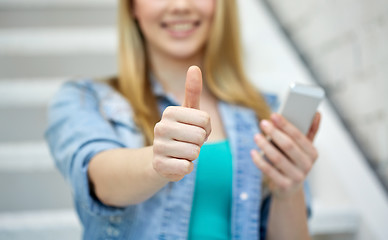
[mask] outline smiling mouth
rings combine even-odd
[[[166,28],[168,30],[176,32],[185,32],[190,31],[199,26],[200,25],[200,21],[196,21],[192,22],[172,22],[168,23],[164,22],[161,24],[162,28]]]

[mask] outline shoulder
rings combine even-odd
[[[272,112],[274,112],[278,110],[279,104],[279,99],[277,94],[269,92],[260,92],[261,95],[270,108]],[[252,112],[252,115],[256,115],[253,112],[253,110],[245,106],[240,105],[226,102],[221,101],[223,105],[226,105],[230,108],[237,109],[235,110],[246,112]]]
[[[50,110],[61,109],[62,111],[81,110],[91,110],[98,111],[101,115],[109,120],[117,121],[129,124],[133,116],[132,112],[132,108],[128,101],[117,91],[106,82],[102,81],[98,81],[91,79],[76,79],[74,80],[70,80],[62,84],[62,85],[52,99],[50,105]]]
[[[108,86],[101,83],[98,83],[90,79],[80,79],[78,80],[71,80],[67,81],[62,84],[57,92],[52,99],[52,103],[68,101],[75,103],[81,98],[90,101],[98,101],[101,97],[101,95],[107,95],[103,93],[108,91]]]
[[[244,115],[247,117],[256,118],[256,115],[253,109],[249,108],[249,107],[223,101],[220,101],[221,112],[223,112],[227,115],[233,114]],[[266,92],[262,92],[260,93],[270,108],[272,112],[276,112],[278,110],[279,104],[279,99],[277,95],[273,93]]]
[[[60,88],[55,97],[60,97],[65,94],[70,94],[71,97],[76,97],[82,95],[88,95],[95,98],[97,100],[103,100],[113,96],[120,97],[122,98],[119,93],[106,83],[102,81],[98,81],[90,79],[74,79],[64,82]]]
[[[264,99],[270,108],[272,112],[276,112],[278,110],[279,106],[279,99],[277,94],[269,92],[263,92],[261,93],[264,98]]]

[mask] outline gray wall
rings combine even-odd
[[[285,28],[311,66],[321,84],[325,86],[329,96],[336,106],[339,112],[354,135],[367,156],[385,178],[388,185],[388,62],[388,1],[380,0],[297,0],[293,1],[283,0],[264,0],[271,6]]]

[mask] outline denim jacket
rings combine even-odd
[[[183,239],[187,238],[195,181],[196,160],[194,170],[180,181],[168,184],[149,199],[139,204],[125,207],[113,207],[105,205],[101,202],[90,192],[87,173],[88,164],[92,157],[101,151],[117,148],[139,148],[144,146],[144,139],[141,132],[134,122],[130,104],[121,95],[106,84],[89,80],[66,82],[52,100],[49,110],[49,125],[45,135],[57,167],[71,186],[76,209],[84,228],[83,239],[167,239]],[[251,159],[250,150],[258,147],[253,140],[253,135],[259,132],[258,123],[253,111],[243,107],[220,101],[218,105],[228,140],[229,140],[233,158],[232,208],[231,235],[234,240],[264,239],[270,204],[270,197],[262,199],[261,195],[262,175]],[[172,97],[164,93],[160,85],[153,81],[153,92],[157,96],[161,113],[168,105],[178,105]],[[267,102],[273,109],[277,107],[277,101],[275,95],[265,95]],[[310,197],[306,188],[306,201],[309,207]]]

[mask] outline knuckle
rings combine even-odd
[[[157,131],[159,131],[160,123],[161,122],[159,122],[155,124],[154,129],[154,135],[157,136],[159,132]]]
[[[201,111],[201,116],[200,114],[201,120],[201,124],[202,126],[206,126],[210,124],[210,116],[207,112]]]
[[[153,147],[153,151],[155,155],[160,154],[161,146],[160,141],[159,141],[156,139],[154,139]]]
[[[212,131],[212,127],[210,126],[208,130],[209,132],[208,131],[207,136],[209,136],[210,135]],[[206,132],[206,131],[205,130],[205,132]]]
[[[279,165],[281,163],[282,159],[281,155],[277,154],[272,157],[274,158],[271,158],[272,163],[276,165]]]
[[[280,188],[284,190],[288,190],[291,186],[291,182],[287,179],[285,179],[281,181],[280,184]]]
[[[163,172],[163,168],[164,164],[163,160],[160,158],[154,158],[153,164],[153,168],[158,172],[160,173]]]
[[[169,177],[170,181],[175,182],[177,182],[183,179],[184,176],[180,175],[169,175]]]
[[[284,142],[283,145],[283,150],[289,152],[287,151],[291,151],[292,150],[294,146],[292,142],[288,140]]]
[[[198,158],[198,157],[200,153],[200,147],[195,145],[194,147],[193,145],[189,158],[189,160],[193,161]]]
[[[186,175],[190,173],[191,173],[191,172],[193,169],[193,163],[188,161],[184,161],[184,165],[182,166],[184,166],[183,170],[183,174]]]
[[[295,140],[297,141],[301,141],[301,140],[303,136],[302,134],[299,130],[295,129],[290,132],[290,136]]]
[[[312,154],[313,160],[316,161],[318,159],[319,155],[319,154],[316,148],[314,148]]]
[[[303,181],[305,178],[305,174],[301,172],[298,172],[295,177],[296,182],[298,182],[298,183]]]
[[[154,130],[154,134],[156,137],[160,137],[164,135],[165,135],[166,131],[166,127],[164,123],[160,122],[159,122],[155,125]]]
[[[198,135],[196,143],[201,144],[205,141],[207,134],[205,130],[201,128],[200,128],[198,132]]]
[[[206,112],[205,113],[205,117],[204,115],[205,123],[206,125],[210,125],[211,121],[210,115]]]
[[[184,176],[171,172],[169,173],[167,173],[163,175],[161,173],[161,175],[169,180],[169,181],[176,182],[182,179],[183,177]]]
[[[288,121],[281,116],[281,117],[277,123],[278,124],[280,128],[285,128],[287,126],[288,122]]]
[[[167,145],[162,141],[159,141],[155,139],[154,142],[153,147],[153,151],[154,155],[156,155],[157,157],[157,155],[161,156],[165,155],[165,150],[167,149]]]
[[[174,175],[177,175],[182,176],[186,175],[187,170],[187,166],[186,162],[188,161],[182,160],[177,160],[175,163],[175,168]]]
[[[276,171],[273,167],[272,169],[269,165],[266,165],[264,170],[265,174],[269,176],[274,176],[276,175]]]
[[[185,174],[186,168],[183,162],[185,160],[177,160],[182,162],[178,162],[174,163],[176,164],[176,166],[175,170],[174,175],[184,176]]]
[[[163,110],[162,118],[169,118],[171,115],[171,106],[167,106],[169,107],[165,108],[164,112]]]
[[[270,170],[267,165],[261,164],[260,167],[261,170],[264,174],[269,175],[270,174]]]
[[[175,115],[176,111],[176,107],[174,106],[169,106],[164,110],[163,114],[163,118],[171,118]]]
[[[310,171],[313,165],[312,163],[308,161],[305,166],[305,174],[308,174]]]

